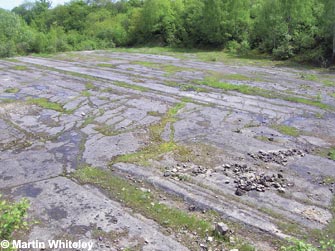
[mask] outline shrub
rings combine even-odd
[[[25,218],[27,215],[27,210],[29,206],[28,202],[25,198],[19,202],[15,203],[11,203],[1,199],[1,196],[0,199],[0,240],[10,240],[15,231],[22,229],[26,229],[28,224],[25,220]]]

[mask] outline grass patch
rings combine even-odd
[[[98,67],[112,68],[116,68],[116,65],[112,64],[102,63],[97,64]]]
[[[158,63],[149,62],[145,61],[134,61],[130,63],[134,64],[139,65],[150,68],[160,68],[160,65],[159,67]]]
[[[272,91],[264,89],[243,84],[239,85],[222,82],[218,81],[217,79],[212,77],[208,77],[203,81],[200,82],[200,84],[216,88],[222,89],[226,91],[234,91],[248,95],[257,96],[273,99],[280,99],[292,102],[305,104],[321,108],[322,109],[334,109],[333,107],[326,104],[320,102],[319,98],[317,96],[316,100],[309,99],[298,97],[290,96]]]
[[[88,90],[90,90],[97,91],[98,89],[98,87],[93,84],[94,83],[89,82],[85,84],[85,88]]]
[[[265,136],[261,135],[262,136],[255,136],[255,138],[261,141],[266,142],[270,142],[274,140],[270,140],[270,138]]]
[[[110,165],[121,162],[124,163],[129,163],[138,164],[142,166],[148,166],[149,164],[149,160],[154,160],[154,159],[158,160],[160,157],[166,153],[173,152],[178,155],[184,155],[189,153],[189,150],[184,147],[180,146],[175,143],[171,141],[167,142],[165,142],[158,144],[153,144],[144,148],[141,150],[137,152],[123,155],[115,157],[111,162]]]
[[[285,125],[273,125],[272,128],[276,130],[282,134],[288,135],[293,137],[297,137],[300,136],[300,132],[297,128]]]
[[[117,81],[112,83],[115,84],[115,85],[129,89],[131,89],[143,92],[148,92],[150,89],[146,87],[134,85],[129,84],[124,82]]]
[[[303,80],[314,81],[318,81],[319,79],[317,75],[311,74],[300,74],[300,78],[305,79]]]
[[[21,71],[25,71],[29,69],[28,68],[27,66],[20,65],[16,65],[18,66],[13,66],[12,69]]]
[[[91,93],[87,90],[85,90],[81,92],[81,95],[85,97],[90,97],[91,95]]]
[[[335,98],[335,92],[330,95]]]
[[[192,71],[195,69],[183,67],[172,65],[158,63],[143,61],[135,61],[131,63],[133,64],[140,65],[145,67],[162,70],[166,72],[166,76],[169,76],[177,72],[186,71]]]
[[[325,184],[329,185],[335,183],[335,177],[331,176],[327,176],[323,178],[324,185]]]
[[[111,161],[110,165],[121,162],[128,163],[134,163],[139,164],[144,166],[148,165],[149,161],[153,159],[158,159],[164,154],[169,152],[173,152],[178,155],[184,156],[189,154],[189,150],[182,146],[178,145],[174,142],[174,129],[173,124],[176,120],[175,116],[181,108],[182,109],[186,104],[182,102],[183,103],[178,103],[171,107],[164,116],[159,123],[151,125],[149,128],[150,144],[137,152],[133,153],[126,154],[114,157]],[[170,123],[170,130],[169,141],[164,141],[161,136],[165,128],[168,123]]]
[[[335,86],[335,82],[330,80],[323,80],[322,83],[326,86],[331,87]]]
[[[119,134],[119,132],[114,130],[114,128],[112,126],[104,124],[100,124],[102,125],[99,125],[95,127],[94,126],[94,130],[95,130],[102,134],[106,136],[113,136]]]
[[[138,213],[140,213],[146,217],[154,220],[160,224],[160,225],[173,228],[176,232],[185,228],[191,231],[195,231],[203,237],[205,237],[208,232],[213,230],[210,223],[195,216],[178,209],[166,206],[165,204],[161,204],[153,198],[150,193],[141,191],[135,186],[130,184],[123,179],[112,175],[109,171],[99,169],[91,167],[85,167],[74,172],[74,177],[78,179],[82,183],[87,183],[96,185],[108,192],[111,197],[115,198],[125,204],[126,206],[131,208]]]
[[[329,154],[327,154],[330,159],[335,160],[335,148],[331,148],[331,150],[327,153]]]
[[[83,123],[80,127],[81,128],[83,128],[90,124],[92,124],[94,122],[95,118],[94,116],[89,116],[87,117],[86,117]]]
[[[322,157],[324,157],[335,161],[335,147],[332,147],[328,148],[320,148],[315,151],[316,154]]]
[[[7,88],[5,91],[5,93],[13,93],[14,94],[19,92],[21,90],[18,88]]]
[[[157,111],[149,111],[148,110],[147,115],[158,117],[159,117],[165,114],[162,114]]]
[[[47,109],[54,110],[60,112],[66,112],[66,111],[61,104],[54,102],[52,102],[45,98],[31,98],[27,100],[28,105],[29,104],[33,104],[41,107]]]

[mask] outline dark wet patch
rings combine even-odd
[[[83,225],[73,225],[68,228],[68,232],[72,234],[77,234],[84,235],[91,230],[89,226]]]
[[[80,152],[80,147],[83,136],[82,133],[74,131],[70,131],[72,132],[66,132],[59,137],[57,141],[57,142],[61,142],[65,143],[61,146],[53,149],[52,152],[55,153],[55,157],[60,155],[62,157],[57,157],[58,161],[62,162],[67,165],[70,165],[70,168],[74,170],[78,165],[78,159],[77,157]]]
[[[14,178],[13,176],[6,176],[0,175],[0,180],[2,180],[6,181],[10,180]]]
[[[22,186],[17,189],[16,190],[14,194],[26,197],[36,198],[42,191],[42,189],[34,186],[33,184],[28,184],[23,186]]]
[[[61,220],[62,219],[67,218],[68,214],[67,211],[65,211],[62,207],[58,206],[54,207],[50,209],[46,209],[46,211],[48,215],[51,219],[57,220]]]
[[[50,88],[48,86],[42,85],[33,85],[32,87],[37,90],[44,91],[42,90],[47,90]]]

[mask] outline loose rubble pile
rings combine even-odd
[[[235,195],[241,196],[250,191],[264,192],[270,189],[274,189],[281,193],[285,193],[287,187],[293,186],[293,184],[288,182],[284,177],[282,173],[272,174],[266,174],[263,172],[258,172],[246,164],[240,164],[236,163],[231,165],[227,164],[222,165],[223,173],[228,177],[232,177],[236,186]],[[248,153],[249,156],[256,160],[260,160],[264,162],[273,162],[283,166],[287,165],[289,157],[297,156],[301,157],[305,156],[306,151],[295,149],[290,149],[288,150],[283,150],[267,152],[261,150],[257,153]],[[177,164],[177,166],[172,168],[166,167],[166,171],[164,173],[164,177],[171,177],[177,180],[185,180],[185,173],[195,176],[202,174],[207,174],[211,175],[213,170],[207,168],[199,165],[189,164]],[[224,183],[231,183],[228,180]]]
[[[267,152],[263,151],[260,150],[257,154],[249,153],[247,154],[251,157],[256,160],[260,160],[264,162],[273,162],[282,165],[287,165],[288,159],[289,157],[298,156],[302,157],[305,156],[305,152],[301,150],[295,149],[290,149],[288,150],[283,150]]]
[[[288,182],[281,173],[270,175],[263,173],[258,173],[253,169],[245,164],[241,165],[236,163],[237,164],[231,165],[227,164],[223,165],[224,170],[224,174],[229,177],[234,177],[234,183],[236,183],[236,188],[235,195],[241,196],[247,192],[252,190],[260,192],[265,192],[266,189],[274,188],[278,191],[284,193],[286,187],[293,186],[293,184],[288,183]]]
[[[164,173],[164,177],[172,177],[176,180],[183,180],[186,178],[183,176],[185,173],[189,173],[193,176],[196,176],[202,174],[209,174],[213,171],[212,170],[205,167],[199,165],[189,164],[188,165],[184,164],[179,164],[179,163],[175,166],[177,167],[168,167],[164,168],[167,170]]]

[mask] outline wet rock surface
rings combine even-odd
[[[153,189],[163,197],[172,196],[166,204],[197,216],[211,210],[216,212],[222,221],[212,222],[212,227],[223,236],[233,231],[224,224],[231,221],[239,226],[233,230],[243,234],[262,250],[274,250],[266,246],[267,240],[255,240],[264,233],[274,238],[285,238],[291,234],[282,226],[292,224],[305,231],[325,228],[332,220],[331,205],[335,187],[335,162],[328,153],[335,145],[335,98],[330,94],[335,93],[335,87],[321,84],[324,78],[335,82],[335,77],[331,74],[292,68],[225,64],[217,62],[200,62],[189,55],[179,58],[173,56],[98,51],[61,54],[49,58],[25,57],[0,61],[1,74],[0,79],[0,192],[10,199],[17,200],[26,196],[31,202],[30,217],[39,219],[41,223],[33,227],[27,235],[28,240],[38,238],[45,240],[64,236],[77,240],[94,240],[95,250],[120,250],[130,248],[145,250],[222,250],[211,233],[201,238],[185,230],[175,233],[129,208],[106,193],[98,184],[84,185],[71,175],[82,167],[89,166],[107,170],[133,184],[148,184],[150,188],[141,187],[140,192],[151,194]],[[282,95],[294,95],[290,100],[309,99],[314,100],[315,96],[325,97],[321,101],[332,107],[325,109],[310,104],[250,95],[203,86],[203,91],[199,90],[199,82],[214,73],[219,74],[223,82],[243,84],[277,92]],[[300,77],[307,72],[316,75],[321,80],[309,81]],[[246,81],[228,79],[233,74],[249,77]],[[194,244],[185,241],[191,235]],[[18,65],[27,67],[18,71]],[[173,201],[176,196],[180,202]]]

